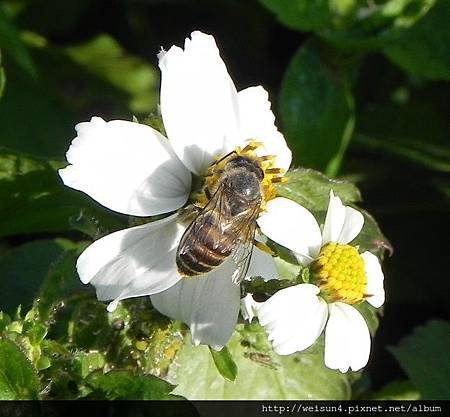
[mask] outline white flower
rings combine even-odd
[[[269,201],[268,205],[275,205],[258,219],[262,232],[269,235],[295,253],[300,262],[310,266],[311,283],[297,285],[278,291],[258,308],[258,319],[268,332],[274,349],[278,354],[285,355],[304,350],[313,344],[325,328],[325,364],[330,368],[346,372],[350,368],[356,372],[367,364],[370,351],[370,336],[368,328],[363,317],[352,305],[365,299],[374,306],[378,308],[384,303],[383,274],[377,257],[370,252],[358,253],[356,248],[348,245],[361,231],[364,221],[363,215],[353,208],[344,206],[339,198],[331,191],[327,214],[322,234],[316,220],[309,211],[289,201],[280,199]],[[293,230],[292,236],[287,234],[287,230]]]
[[[76,126],[77,135],[66,155],[70,165],[59,171],[65,185],[84,192],[106,207],[124,214],[138,216],[150,216],[173,212],[185,205],[191,192],[191,174],[202,175],[217,157],[223,156],[252,139],[263,144],[256,150],[263,155],[272,155],[276,167],[287,170],[291,161],[291,153],[282,135],[276,128],[267,93],[260,85],[237,92],[221,58],[213,37],[199,32],[193,32],[190,39],[186,39],[184,49],[174,46],[158,55],[161,72],[161,112],[168,139],[149,126],[120,120],[107,122],[97,116]],[[231,257],[221,265],[205,275],[183,280],[178,272],[175,260],[178,245],[186,226],[178,222],[176,213],[163,219],[140,226],[118,231],[96,241],[83,252],[77,262],[77,269],[83,283],[95,285],[99,300],[113,300],[107,308],[111,311],[116,307],[119,300],[152,294],[152,302],[157,309],[170,317],[182,320],[190,326],[194,343],[208,344],[218,348],[225,344],[233,331],[238,315],[240,300],[240,288],[232,282],[231,276],[236,267]],[[255,247],[248,275],[276,278],[276,270],[271,257]]]

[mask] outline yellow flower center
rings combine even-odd
[[[362,258],[355,247],[336,243],[328,243],[323,246],[317,259],[311,264],[312,282],[319,286],[322,296],[329,302],[341,301],[350,304],[355,304],[361,302],[364,298],[367,281],[364,262]]]

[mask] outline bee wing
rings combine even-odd
[[[188,252],[193,248],[202,247],[202,245],[216,249],[220,247],[225,237],[224,231],[230,221],[229,206],[223,184],[221,184],[207,204],[197,215],[187,228],[182,237],[177,251],[177,255]]]
[[[253,250],[253,242],[256,229],[256,222],[259,212],[259,205],[254,206],[239,216],[232,226],[239,241],[237,246],[232,254],[233,259],[236,265],[236,269],[233,274],[232,279],[235,284],[239,284],[245,277],[249,267]]]
[[[234,283],[238,284],[244,279],[249,266],[253,249],[253,240],[256,228],[256,222],[259,212],[259,204],[253,206],[236,216],[231,216],[230,208],[229,193],[226,192],[225,186],[221,184],[208,203],[197,216],[188,227],[182,237],[178,248],[177,255],[189,252],[191,249],[205,246],[215,249],[221,248],[224,251],[231,250],[231,255],[236,265],[236,269],[233,274],[232,279]],[[203,230],[206,224],[207,228]]]

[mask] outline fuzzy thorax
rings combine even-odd
[[[202,208],[207,204],[211,196],[217,188],[221,180],[221,176],[224,170],[225,165],[233,158],[237,156],[243,157],[248,159],[255,163],[262,171],[263,177],[260,184],[262,200],[260,207],[260,211],[264,211],[265,203],[276,196],[276,192],[274,184],[288,181],[284,176],[285,171],[274,166],[276,157],[272,155],[257,156],[257,150],[263,146],[263,144],[254,140],[250,140],[244,148],[238,147],[235,150],[224,156],[218,157],[214,163],[209,167],[202,181],[203,186],[200,191],[194,192],[191,196],[191,200],[197,207]]]

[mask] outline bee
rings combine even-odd
[[[203,191],[206,198],[206,205],[199,212],[187,228],[182,237],[176,255],[176,261],[179,273],[183,276],[191,277],[207,273],[221,264],[231,255],[236,265],[232,280],[237,284],[244,279],[250,263],[253,247],[257,219],[264,199],[264,188],[262,184],[264,177],[264,173],[257,158],[252,158],[244,153],[240,154],[234,151],[215,163],[209,170],[211,181],[207,181]]]

